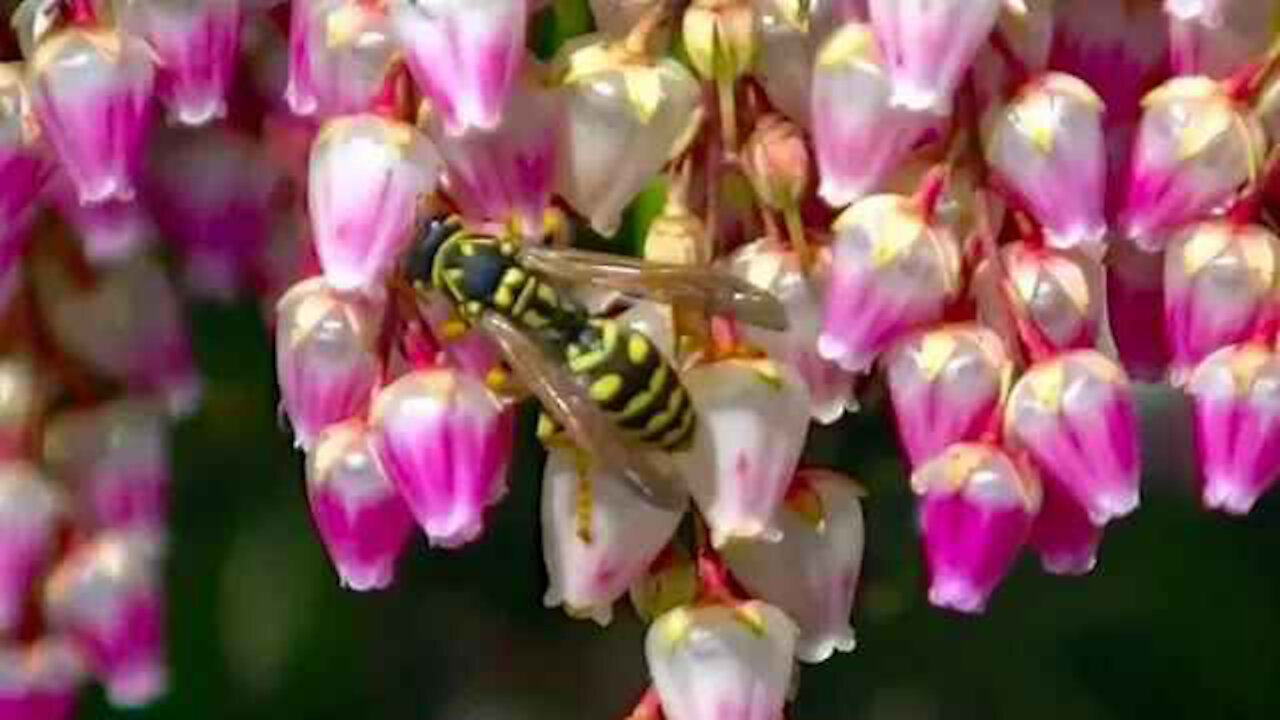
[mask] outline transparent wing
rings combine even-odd
[[[622,478],[646,501],[656,506],[674,510],[684,508],[687,495],[676,478],[663,471],[618,432],[616,424],[588,395],[572,375],[507,318],[496,313],[485,313],[476,324],[494,339],[509,365],[552,417],[563,426],[578,445],[611,474]]]
[[[568,281],[606,287],[636,297],[657,299],[662,302],[700,308],[709,313],[733,315],[741,321],[772,330],[786,330],[788,325],[785,308],[773,295],[756,287],[745,280],[715,268],[656,263],[625,256],[574,249],[536,247],[528,246],[521,250],[521,260],[530,270]]]

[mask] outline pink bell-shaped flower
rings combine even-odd
[[[912,486],[918,496],[919,522],[930,583],[929,600],[935,606],[966,613],[981,613],[995,588],[1008,572],[1029,535],[1033,520],[1041,506],[1041,490],[1038,480],[996,447],[983,444],[957,444],[916,470],[911,479]]]
[[[1209,221],[1189,226],[1174,237],[1165,255],[1165,328],[1173,358],[1171,377],[1179,385],[1203,359],[1220,348],[1250,339],[1256,334],[1273,328],[1277,320],[1277,302],[1280,289],[1280,238],[1261,225],[1240,225],[1225,221]]]
[[[789,326],[785,332],[777,332],[747,325],[739,328],[747,341],[765,350],[768,356],[794,367],[808,385],[812,418],[822,424],[833,424],[848,410],[856,409],[857,401],[854,392],[854,375],[818,355],[817,344],[822,318],[822,297],[830,272],[830,255],[824,251],[815,256],[806,273],[794,251],[782,247],[772,240],[762,239],[740,248],[730,259],[730,269],[740,277],[773,294],[786,307]]]
[[[634,582],[643,576],[673,536],[684,514],[647,503],[620,480],[606,475],[576,448],[556,446],[550,449],[543,477],[542,494],[542,551],[550,582],[543,601],[548,607],[563,606],[572,617],[589,617],[601,625],[610,624],[614,602],[625,594]]]
[[[517,79],[523,58],[528,11],[528,0],[391,0],[389,11],[393,29],[404,50],[410,72],[439,115],[447,133],[457,136],[470,129],[495,130],[501,121],[508,98]]]
[[[296,444],[309,449],[324,428],[363,413],[368,407],[381,375],[382,365],[374,347],[381,322],[381,309],[377,303],[361,298],[346,297],[336,292],[320,276],[297,283],[282,297],[277,306],[276,335],[277,376],[280,386],[282,403],[294,429]]]
[[[65,498],[35,467],[24,461],[11,460],[0,463],[0,632],[11,633],[20,621],[25,602],[38,575],[52,558],[56,548],[58,526],[66,513]]]
[[[125,709],[151,703],[166,691],[169,682],[164,653],[164,606],[157,566],[159,550],[154,541],[144,536],[129,534],[107,533],[78,548],[59,564],[45,585],[45,607],[50,623],[73,639],[87,658],[89,667],[103,683],[112,704]]]
[[[440,114],[432,112],[425,128],[445,164],[444,188],[467,218],[513,223],[523,234],[536,237],[542,235],[545,210],[549,207],[555,177],[559,138],[564,118],[561,97],[526,77],[513,87],[507,109],[498,125],[491,130],[471,129],[455,136],[447,132]]]
[[[1013,447],[1025,449],[1042,475],[1058,481],[1086,511],[1093,524],[1101,525],[1130,513],[1139,505],[1139,448],[1135,403],[1127,377],[1119,366],[1096,350],[1083,350],[1066,353],[1033,365],[1018,381],[1010,395],[1005,414],[1005,440]]]
[[[819,195],[831,206],[841,207],[879,189],[936,120],[928,115],[892,105],[890,81],[879,49],[869,26],[850,22],[835,32],[818,51],[812,73],[812,107],[811,120],[816,160],[820,171]]]
[[[133,197],[154,78],[150,52],[141,41],[129,35],[105,29],[68,27],[40,41],[27,67],[32,104],[45,135],[72,182],[82,203],[91,204],[114,199],[127,200]]]
[[[0,646],[0,717],[4,720],[69,720],[75,708],[79,688],[84,683],[86,672],[84,659],[73,643],[64,638],[49,635],[27,646]]]
[[[311,149],[308,196],[315,246],[327,280],[335,290],[373,292],[380,289],[382,278],[409,238],[420,198],[434,190],[440,161],[427,140],[410,125],[372,114],[338,117],[325,123]]]
[[[362,420],[353,420],[328,427],[319,437],[307,460],[307,495],[317,530],[343,586],[356,591],[366,591],[387,588],[395,578],[395,564],[414,528],[413,518],[398,492],[383,472],[373,452],[368,431]]]
[[[1248,514],[1260,496],[1273,486],[1280,474],[1280,358],[1268,347],[1250,342],[1221,349],[1208,357],[1193,371],[1185,389],[1193,403],[1196,439],[1202,478],[1201,498],[1205,507],[1236,515]]]
[[[18,262],[25,250],[29,226],[35,217],[36,201],[53,167],[37,144],[39,129],[32,114],[22,66],[17,63],[0,63],[0,275],[4,274]]]
[[[784,537],[777,543],[754,541],[729,544],[723,554],[734,576],[752,594],[784,610],[799,626],[800,632],[796,642],[796,656],[807,663],[822,663],[836,651],[851,652],[856,645],[850,618],[860,572],[864,543],[864,531],[859,487],[848,478],[828,471],[800,470],[796,475],[778,520]]]
[[[884,357],[885,374],[897,422],[899,437],[912,467],[919,467],[956,442],[975,442],[993,436],[1000,426],[1000,414],[1012,379],[1013,365],[999,334],[976,324],[944,325],[913,335],[898,343]]]
[[[1061,248],[1079,247],[1098,256],[1107,226],[1103,212],[1106,189],[1106,154],[1102,118],[1105,106],[1090,87],[1078,79],[1060,72],[1040,75],[1020,88],[1011,100],[988,119],[984,146],[987,160],[1013,194],[1024,202],[1046,231],[1048,244]]]
[[[384,87],[393,64],[400,51],[394,40],[388,15],[377,3],[367,3],[360,0],[300,0],[291,7],[288,55],[288,78],[285,95],[289,107],[296,114],[323,117],[367,111]]]
[[[123,28],[144,40],[154,52],[157,64],[156,85],[173,118],[184,125],[203,125],[226,114],[226,97],[231,84],[237,58],[242,17],[240,0],[206,0],[175,2],[164,0],[117,0],[119,19]]]
[[[808,388],[795,370],[782,362],[729,359],[697,366],[684,374],[683,381],[698,415],[691,451],[675,455],[691,493],[709,526],[713,543],[718,547],[734,539],[760,539],[772,542],[781,538],[777,515],[805,444],[810,414]]]
[[[875,195],[853,204],[835,221],[831,279],[826,293],[822,334],[818,338],[818,354],[853,373],[869,369],[878,355],[903,335],[915,329],[941,320],[947,307],[959,291],[960,262],[955,241],[945,227],[931,223],[918,202],[901,195]]]
[[[1180,75],[1204,75],[1224,80],[1265,54],[1280,16],[1280,8],[1273,3],[1250,0],[1166,0],[1165,11],[1170,17],[1171,60],[1174,72]]]
[[[950,112],[952,94],[995,25],[1001,6],[1001,0],[870,0],[868,4],[870,21],[885,56],[893,88],[891,103],[898,107],[944,115]]]
[[[432,545],[454,549],[477,539],[484,528],[484,512],[506,493],[506,472],[512,451],[514,422],[512,410],[503,407],[480,379],[454,370],[439,368],[411,372],[377,392],[369,418],[374,448],[386,474],[396,486]]]
[[[1205,77],[1177,77],[1148,94],[1143,101],[1144,112],[1134,148],[1122,220],[1128,236],[1149,252],[1160,249],[1168,231],[1206,214],[1225,209],[1241,187],[1257,178],[1264,148],[1264,134],[1258,122],[1226,92],[1224,86]]]
[[[973,281],[981,321],[1010,337],[1016,333],[1031,334],[1035,342],[1045,350],[1057,351],[1095,347],[1098,339],[1105,299],[1102,268],[1098,262],[1078,252],[1036,247],[1020,241],[1001,246],[1002,266],[989,262],[981,265]]]
[[[782,610],[763,602],[751,601],[732,605],[718,604],[678,607],[658,617],[649,628],[644,645],[647,663],[665,720],[776,720],[781,714],[790,686],[793,669],[793,655],[799,628]]]
[[[1046,572],[1057,575],[1083,575],[1091,572],[1096,565],[1098,549],[1104,530],[1091,520],[1088,513],[1071,492],[1052,476],[1043,476],[1043,502],[1032,528],[1028,544],[1039,556],[1042,566]]]
[[[44,457],[53,472],[70,487],[75,487],[87,510],[87,520],[95,528],[160,532],[165,528],[170,480],[167,422],[159,407],[145,401],[125,399],[88,409],[69,411],[53,416],[44,433]]]

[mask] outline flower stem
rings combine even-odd
[[[736,108],[736,80],[731,77],[721,75],[717,77],[716,84],[718,107],[721,124],[722,141],[727,153],[734,156],[738,149],[738,134]]]
[[[799,260],[801,267],[806,270],[810,267],[812,256],[802,218],[798,206],[790,203],[783,212],[784,220],[787,231],[788,239],[794,252]]]

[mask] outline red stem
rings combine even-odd
[[[1009,69],[1010,75],[1010,87],[1007,91],[1012,92],[1027,82],[1031,76],[1031,71],[1025,62],[1011,46],[1003,32],[998,29],[991,34],[989,43]]]

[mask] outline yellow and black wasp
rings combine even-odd
[[[708,268],[657,264],[623,256],[570,249],[533,246],[469,230],[453,217],[425,221],[403,263],[407,279],[418,292],[438,291],[454,306],[461,321],[488,334],[500,349],[510,369],[581,449],[627,482],[651,503],[676,508],[685,500],[683,486],[649,459],[643,450],[675,451],[688,446],[696,425],[696,412],[677,372],[645,334],[611,318],[590,313],[560,287],[565,284],[602,286],[633,296],[705,310],[709,314],[731,314],[741,321],[777,330],[786,329],[786,311],[773,296],[732,275]]]

